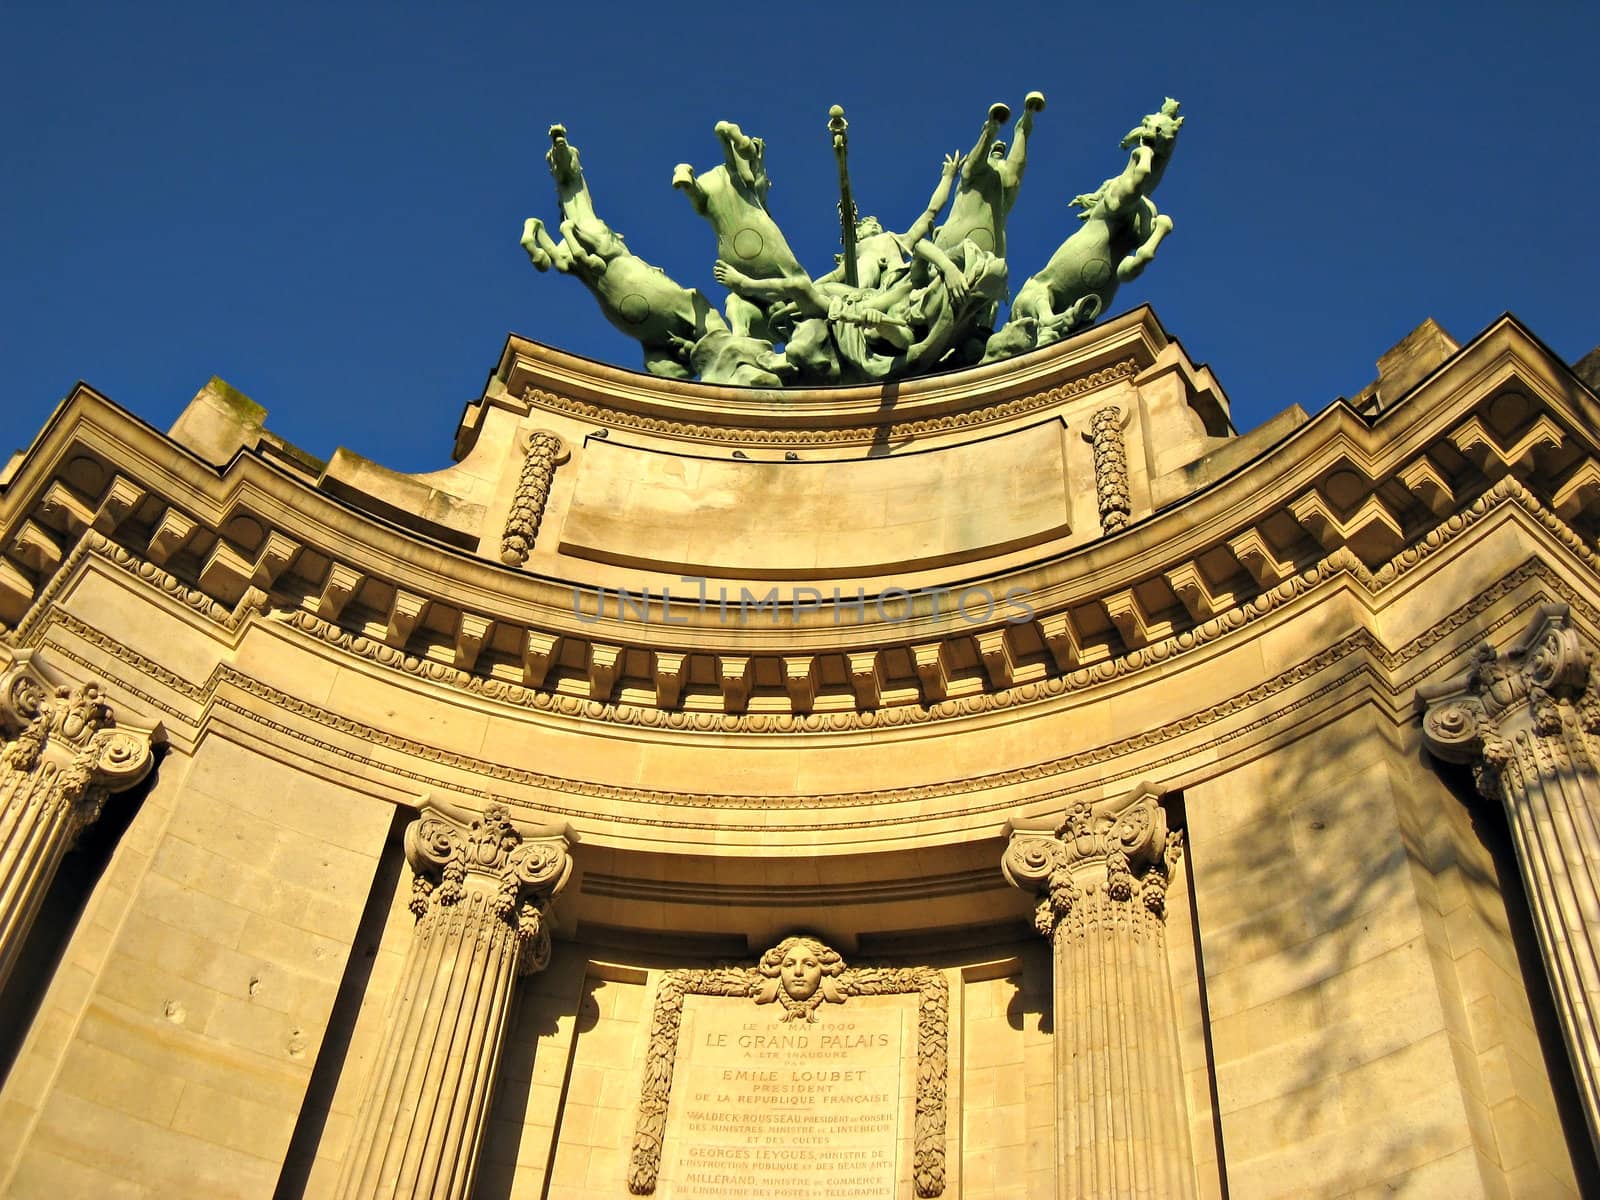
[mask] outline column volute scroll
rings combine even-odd
[[[517,979],[543,971],[551,956],[551,904],[570,879],[572,834],[565,828],[534,826],[516,820],[499,804],[477,815],[430,801],[404,833],[404,851],[413,874],[410,907],[417,920],[403,966],[399,992],[359,1114],[337,1194],[345,1200],[396,1200],[399,1196],[470,1197]]]

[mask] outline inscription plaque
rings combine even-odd
[[[839,953],[812,937],[793,935],[767,951],[756,966],[665,971],[658,983],[628,1176],[629,1192],[641,1196],[670,1191],[672,1200],[754,1196],[890,1200],[900,1193],[901,1137],[909,1131],[912,1190],[920,1199],[943,1195],[949,989],[941,972],[925,967],[847,967]]]
[[[774,1023],[764,1012],[757,1020],[749,1005],[721,998],[689,997],[684,1010],[673,1104],[667,1127],[660,1194],[673,1200],[744,1200],[755,1195],[780,1200],[895,1200],[902,1115],[908,1105],[906,1050],[911,998],[884,997],[874,1008],[859,1003],[818,1012],[814,1023],[799,1026]]]

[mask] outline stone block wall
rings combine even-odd
[[[79,1194],[159,1197],[202,1193],[213,1197],[271,1195],[291,1138],[393,812],[387,804],[315,778],[220,737],[211,737],[189,759],[170,755],[89,902],[0,1100],[0,1126],[9,1148],[6,1195],[60,1198],[64,1187]]]
[[[1476,1033],[1464,1013],[1480,994],[1485,941],[1493,944],[1504,988],[1494,1018],[1520,1031],[1525,1052],[1531,1023],[1507,938],[1503,906],[1478,888],[1475,911],[1448,810],[1460,804],[1421,765],[1414,730],[1400,729],[1370,708],[1361,709],[1187,793],[1196,905],[1204,932],[1205,978],[1229,1186],[1239,1195],[1341,1194],[1367,1188],[1416,1189],[1419,1194],[1577,1194],[1566,1153],[1543,1152],[1563,1138],[1554,1105],[1526,1081],[1515,1106],[1492,1112],[1480,1081],[1479,1045],[1497,1037]],[[1533,1193],[1513,1184],[1507,1160],[1515,1166],[1534,1159],[1546,1173]],[[1482,909],[1501,909],[1486,921]]]

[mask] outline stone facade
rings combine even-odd
[[[513,338],[458,429],[452,468],[405,477],[342,449],[323,463],[268,432],[265,411],[213,380],[164,435],[82,386],[0,474],[0,1007],[14,1030],[0,1102],[0,1193],[17,1197],[852,1197],[1064,1200],[1071,1196],[1577,1195],[1594,1189],[1600,1113],[1600,707],[1589,679],[1600,627],[1600,401],[1511,317],[1459,346],[1431,322],[1381,361],[1378,381],[1352,401],[1236,434],[1222,387],[1142,308],[1022,359],[892,386],[770,393],[650,379]]]

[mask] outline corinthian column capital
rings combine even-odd
[[[547,907],[571,875],[570,836],[564,828],[533,827],[513,820],[505,807],[496,803],[479,815],[429,802],[404,834],[404,852],[415,874],[411,909],[419,918],[406,958],[396,1006],[391,1014],[336,1192],[342,1200],[396,1200],[426,1196],[438,1200],[464,1200],[472,1194],[477,1162],[517,977],[544,969],[551,955]]]
[[[1010,840],[1000,866],[1011,885],[1040,893],[1035,922],[1040,934],[1049,937],[1061,922],[1080,909],[1084,898],[1099,893],[1108,901],[1121,904],[1137,900],[1156,918],[1164,916],[1166,887],[1181,850],[1181,835],[1169,828],[1159,791],[1143,784],[1125,797],[1072,806],[1060,822],[1010,821]]]
[[[1166,891],[1181,852],[1181,834],[1170,829],[1158,790],[1143,784],[1124,797],[1073,806],[1060,821],[1012,821],[1001,870],[1012,885],[1039,894],[1034,924],[1051,945],[1057,1094],[1058,1195],[1109,1196],[1139,1195],[1185,1198],[1195,1195],[1175,1016],[1165,943]]]
[[[68,809],[71,821],[69,838],[96,819],[107,795],[126,790],[144,779],[154,762],[153,747],[160,729],[118,721],[115,710],[105,701],[99,683],[66,684],[57,682],[32,655],[19,655],[0,676],[0,725],[6,736],[0,754],[0,773],[12,776],[49,776],[48,799]]]
[[[96,821],[108,796],[134,786],[148,775],[154,760],[152,746],[160,729],[119,722],[97,683],[63,684],[46,671],[34,653],[22,651],[0,668],[0,864],[0,984],[5,981],[63,857],[82,830]]]
[[[1486,642],[1476,649],[1470,666],[1456,677],[1418,690],[1424,741],[1431,753],[1446,761],[1471,764],[1479,792],[1503,806],[1592,1141],[1600,1148],[1600,1040],[1595,981],[1600,975],[1600,901],[1592,866],[1600,857],[1600,701],[1592,680],[1593,654],[1571,623],[1567,605],[1541,607],[1525,634],[1502,654]]]
[[[1417,689],[1417,705],[1423,713],[1423,737],[1428,750],[1443,761],[1472,764],[1480,790],[1493,799],[1499,797],[1498,779],[1510,756],[1509,742],[1519,734],[1546,739],[1567,730],[1600,731],[1600,698],[1591,684],[1593,653],[1572,625],[1566,604],[1543,605],[1522,637],[1502,654],[1486,641],[1475,648],[1470,666],[1455,677]],[[1561,739],[1586,757],[1583,740]]]
[[[404,833],[404,850],[414,873],[411,909],[421,920],[432,910],[454,908],[471,893],[487,893],[489,912],[510,925],[518,937],[520,973],[541,971],[550,958],[550,939],[547,922],[549,902],[565,887],[573,868],[567,832],[515,822],[504,806],[496,804],[476,816],[429,804]]]

